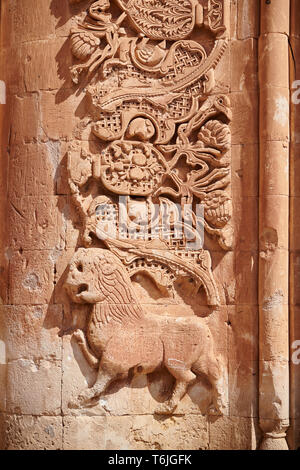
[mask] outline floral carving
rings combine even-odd
[[[151,194],[160,182],[166,170],[166,166],[163,157],[158,150],[150,144],[146,144],[139,141],[116,141],[107,148],[102,157],[101,172],[101,180],[105,187],[116,194],[127,194],[139,196],[146,196]]]

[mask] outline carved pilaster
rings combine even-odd
[[[259,325],[259,355],[260,363],[259,406],[260,426],[264,433],[261,449],[287,449],[286,432],[289,425],[289,254],[289,116],[289,60],[288,45],[289,23],[289,0],[277,0],[270,2],[261,1],[261,33],[259,41],[260,116],[260,216],[259,239],[260,244],[259,297],[260,320]]]

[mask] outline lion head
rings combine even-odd
[[[123,304],[136,303],[136,299],[132,288],[130,279],[124,266],[116,256],[106,249],[94,248],[80,248],[75,254],[70,264],[68,276],[65,285],[67,291],[72,300],[77,303],[95,303],[104,302],[114,304]]]

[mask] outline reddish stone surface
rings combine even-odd
[[[142,24],[127,1],[113,2],[108,10],[101,1],[42,0],[38,10],[34,0],[13,0],[1,4],[0,79],[6,84],[6,104],[0,104],[1,159],[0,174],[0,345],[0,448],[11,449],[242,449],[299,447],[299,365],[291,361],[293,343],[300,339],[299,307],[298,162],[298,105],[291,105],[289,76],[295,68],[289,56],[288,35],[296,64],[299,53],[298,11],[295,0],[274,0],[268,4],[247,0],[215,2],[223,6],[219,30],[205,9],[184,0],[191,31],[182,29],[177,19],[170,31],[173,36],[164,44],[164,23],[155,31]],[[142,210],[142,201],[202,202],[206,223],[203,246],[197,253],[199,264],[161,239],[152,243],[101,241],[100,205],[119,194],[129,196],[129,208]],[[178,99],[188,95],[187,75],[199,73],[198,99],[193,108]],[[198,187],[191,171],[203,169],[210,155],[209,169]],[[163,361],[158,353],[164,331],[164,347],[171,346]],[[140,89],[128,105],[123,95],[135,93]],[[186,84],[177,90],[170,89],[177,81]],[[210,339],[203,349],[201,333]],[[114,107],[107,102],[119,93]],[[199,72],[211,58],[214,64]],[[220,54],[214,57],[216,40]],[[98,254],[104,263],[94,264]],[[144,98],[144,112],[138,107]]]

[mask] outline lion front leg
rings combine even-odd
[[[88,345],[84,332],[81,330],[77,330],[73,333],[73,337],[76,341],[80,348],[84,356],[91,368],[98,369],[99,367],[99,360],[91,351]]]

